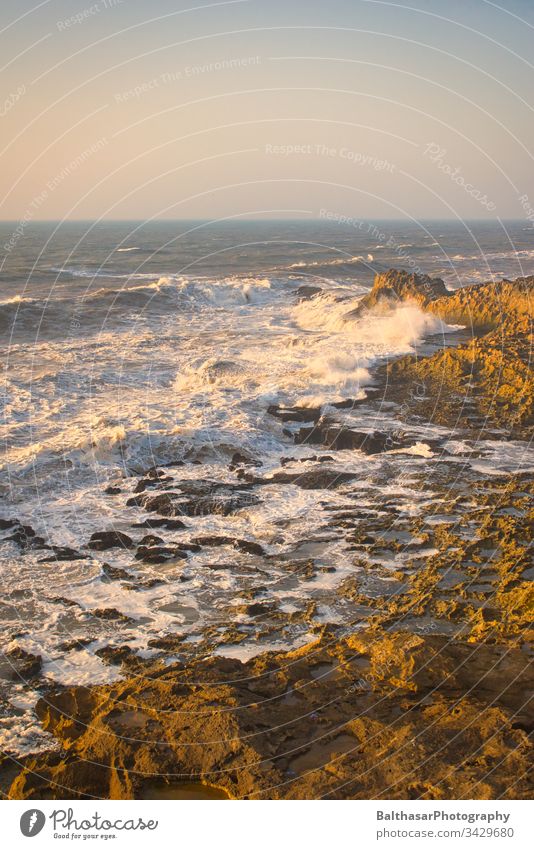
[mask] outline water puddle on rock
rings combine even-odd
[[[137,798],[145,800],[230,800],[229,794],[221,788],[199,782],[181,782],[169,783],[162,781],[153,781],[145,784]]]

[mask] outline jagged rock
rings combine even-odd
[[[152,534],[148,534],[143,537],[139,542],[139,546],[154,546],[165,543],[162,538]]]
[[[93,533],[89,541],[88,546],[90,549],[102,551],[118,547],[121,548],[131,548],[133,545],[133,540],[126,534],[122,532],[111,530],[113,531],[102,531]]]
[[[389,309],[398,306],[399,302],[411,301],[416,303],[420,306],[425,306],[431,302],[450,295],[443,281],[439,278],[431,278],[426,275],[419,275],[400,270],[390,269],[385,274],[376,274],[372,291],[363,297],[355,310],[348,314],[347,318],[359,318],[370,310]]]
[[[303,489],[323,489],[334,488],[354,479],[356,475],[355,473],[321,467],[321,468],[311,470],[303,472],[275,472],[270,478],[261,478],[255,479],[255,483],[259,485],[286,484],[293,484]]]
[[[126,661],[130,660],[134,654],[133,650],[128,646],[120,646],[116,647],[106,646],[96,650],[95,654],[102,659],[105,663],[113,665],[120,665]]]
[[[0,519],[0,530],[4,530],[12,528],[21,525],[20,521],[17,519]]]
[[[12,534],[4,538],[7,541],[15,542],[22,550],[31,549],[48,548],[43,537],[37,535],[31,526],[21,524],[17,519],[13,524],[11,520],[6,520],[10,523],[9,527],[15,529]]]
[[[262,462],[240,452],[235,452],[232,456],[229,468],[232,470],[241,465],[246,466],[254,466],[258,467],[262,465]]]
[[[308,300],[312,298],[316,295],[321,293],[322,289],[319,287],[311,285],[301,285],[297,290],[295,294],[299,300]]]
[[[407,446],[407,440],[397,433],[355,431],[335,424],[330,420],[326,420],[313,427],[301,428],[294,436],[295,444],[320,444],[331,450],[359,450],[368,455],[375,454],[394,449]]]
[[[93,616],[100,619],[114,621],[119,621],[125,623],[134,621],[131,617],[127,616],[115,608],[98,608],[91,611]]]
[[[70,561],[88,559],[88,555],[79,552],[69,547],[64,547],[52,546],[53,554],[39,560],[39,563]]]
[[[135,555],[135,560],[140,560],[145,563],[154,564],[164,563],[170,560],[181,559],[186,559],[187,555],[183,550],[173,547],[173,548],[161,546],[140,546]]]
[[[263,548],[260,544],[250,541],[227,536],[221,536],[215,535],[207,536],[208,535],[194,538],[193,542],[202,547],[209,547],[229,545],[240,551],[254,555],[262,556],[265,552]]]
[[[19,680],[26,681],[34,678],[40,674],[42,665],[42,656],[31,653],[20,647],[16,647],[6,652],[6,657],[11,668],[11,679],[15,681]]]
[[[246,507],[259,503],[259,499],[251,493],[228,490],[222,490],[211,495],[201,495],[193,499],[183,500],[183,493],[165,493],[146,500],[143,505],[147,511],[154,511],[166,516],[175,516],[179,515],[198,516],[213,514],[225,516],[231,515]]]
[[[152,518],[144,520],[143,522],[133,524],[132,527],[137,528],[147,528],[151,529],[158,528],[162,528],[168,530],[181,530],[187,527],[181,520],[165,518]]]
[[[318,421],[321,415],[321,407],[284,407],[277,405],[270,405],[267,410],[268,414],[285,422],[287,421],[302,422]]]
[[[111,580],[130,580],[132,576],[129,572],[119,567],[114,567],[109,564],[105,563],[102,566],[102,571],[105,576]]]

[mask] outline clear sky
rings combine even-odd
[[[534,204],[534,53],[534,2],[530,0],[390,0],[236,0],[208,3],[201,0],[2,0],[0,11],[0,62],[2,81],[0,101],[0,219],[111,219],[255,217],[318,217],[325,208],[335,214],[379,218],[522,218]]]

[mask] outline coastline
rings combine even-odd
[[[262,652],[244,662],[225,656],[209,657],[210,631],[191,656],[179,635],[162,638],[158,660],[115,649],[100,656],[120,669],[124,680],[96,687],[48,686],[36,709],[40,722],[58,741],[58,750],[22,759],[22,770],[5,758],[0,786],[12,798],[139,798],[158,774],[161,786],[195,780],[223,789],[231,798],[529,798],[527,693],[534,683],[526,646],[534,602],[528,567],[528,523],[532,516],[533,474],[485,474],[465,464],[463,455],[446,451],[432,467],[408,472],[410,487],[430,498],[415,517],[399,511],[394,494],[381,500],[382,514],[363,509],[343,491],[328,528],[350,545],[358,571],[332,590],[354,606],[354,622],[311,624],[309,611],[292,614],[310,622],[308,644],[289,652]],[[393,404],[402,411],[402,429],[393,433],[353,433],[340,421],[319,411],[310,426],[309,413],[274,409],[270,414],[294,425],[289,434],[315,451],[362,450],[370,455],[395,450],[408,457],[418,443],[416,429],[429,421],[451,427],[475,457],[479,440],[525,441],[532,423],[532,377],[528,374],[531,295],[534,278],[500,285],[471,286],[449,295],[425,287],[426,281],[399,271],[377,276],[372,296],[361,308],[387,310],[398,300],[412,300],[444,321],[472,326],[475,338],[422,357],[404,356],[376,370],[377,384],[364,405]],[[235,459],[236,485],[226,491],[191,489],[186,513],[167,492],[155,493],[165,476],[161,469],[140,478],[137,506],[167,522],[211,508],[215,496],[231,516],[269,483],[246,457]],[[301,472],[289,461],[276,482],[312,488],[337,488],[341,475],[319,461],[311,471]],[[268,622],[285,614],[252,591],[244,612]],[[141,556],[164,557],[161,544],[147,540]],[[406,569],[395,568],[395,552],[413,553]],[[238,646],[243,634],[229,627],[225,642]],[[13,663],[28,673],[33,659],[19,656]],[[270,563],[269,557],[249,544],[249,554]],[[429,450],[441,450],[440,438],[424,441]],[[316,576],[316,566],[298,566]],[[517,414],[506,431],[512,407]],[[125,579],[111,571],[110,580]]]

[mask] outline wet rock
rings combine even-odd
[[[121,488],[117,486],[110,485],[104,490],[104,494],[109,495],[116,495],[121,493],[122,492]]]
[[[64,547],[52,546],[53,554],[39,560],[39,563],[70,561],[88,559],[88,556],[69,547]]]
[[[68,607],[77,607],[81,609],[81,605],[77,602],[73,600],[63,596],[48,597],[50,598],[48,600],[54,603],[59,603],[63,604]]]
[[[18,680],[27,681],[36,677],[40,674],[42,665],[42,656],[31,653],[20,647],[17,647],[10,650],[6,653],[6,657],[11,667],[11,679],[15,681]]]
[[[174,480],[171,476],[166,476],[162,473],[157,477],[149,477],[139,480],[133,491],[136,494],[141,493],[150,488],[162,488],[162,484],[170,483]]]
[[[125,623],[134,621],[132,618],[127,616],[115,608],[98,608],[91,611],[91,613],[94,617],[105,620],[121,622]]]
[[[334,469],[320,468],[300,473],[280,472],[275,473],[269,478],[255,479],[255,483],[264,485],[279,484],[293,484],[303,489],[313,490],[314,489],[325,489],[334,488],[354,479],[356,475],[355,473],[339,471]]]
[[[106,663],[112,665],[120,665],[129,660],[134,656],[133,650],[128,646],[118,646],[114,647],[110,646],[106,646],[96,650],[94,654],[99,657]]]
[[[144,473],[144,477],[148,478],[152,480],[157,480],[165,477],[165,473],[162,469],[158,469],[158,468],[154,466],[149,469]],[[177,461],[174,465],[183,465],[183,462]]]
[[[164,636],[155,638],[148,640],[148,646],[152,648],[163,649],[172,652],[178,650],[186,637],[186,635],[173,634],[169,634]]]
[[[187,527],[181,520],[165,518],[151,518],[145,520],[142,522],[133,524],[132,527],[137,528],[150,528],[148,529],[162,528],[168,530],[181,530]]]
[[[57,649],[62,652],[80,651],[93,642],[93,638],[84,638],[80,637],[80,638],[62,642],[57,645]]]
[[[126,583],[123,585],[124,589],[131,591],[137,591],[143,589],[148,589],[166,583],[162,578],[158,578],[154,577],[154,578],[137,579],[134,583]],[[167,562],[163,560],[159,562]]]
[[[89,541],[88,546],[90,549],[102,551],[114,548],[131,548],[133,545],[133,540],[126,534],[122,532],[111,530],[113,531],[102,531],[93,533]]]
[[[48,548],[43,537],[37,535],[33,528],[28,525],[24,525],[17,521],[18,522],[10,527],[15,529],[12,534],[4,538],[5,540],[14,542],[23,550],[31,549]]]
[[[163,495],[150,500],[145,503],[145,509],[170,516],[183,515],[194,517],[213,514],[223,516],[232,515],[240,510],[259,503],[259,498],[247,492],[242,493],[236,492],[225,492],[221,491],[208,496],[200,496],[196,498],[183,501],[181,494]]]
[[[305,300],[309,300],[316,295],[321,293],[322,289],[319,287],[311,285],[301,285],[297,290],[295,294],[300,301]]]
[[[243,612],[247,615],[252,617],[261,616],[265,616],[272,613],[276,609],[276,605],[274,604],[256,602],[238,608],[239,612]]]
[[[130,580],[132,576],[129,572],[119,567],[114,567],[109,564],[105,563],[102,566],[102,572],[104,576],[111,580]]]
[[[258,467],[262,465],[262,462],[240,452],[235,452],[231,459],[229,468],[232,470],[239,466],[254,466]]]
[[[12,528],[21,525],[20,521],[17,519],[0,519],[0,530],[4,530]]]
[[[155,536],[157,535],[148,534],[141,539],[139,543],[140,546],[154,546],[165,543],[161,537]]]
[[[189,552],[196,553],[200,551],[201,547],[198,543],[192,542],[171,542],[174,548],[185,552]]]
[[[249,554],[261,556],[266,552],[260,544],[250,541],[232,537],[226,536],[211,535],[211,536],[206,535],[194,538],[193,542],[202,547],[212,547],[229,545],[235,549]]]
[[[135,494],[144,492],[147,487],[152,487],[157,485],[157,480],[142,479],[138,481],[138,482],[133,490]]]
[[[135,555],[135,559],[150,564],[158,564],[177,559],[187,559],[187,553],[177,548],[157,546],[152,547],[144,546],[140,546]]]
[[[300,422],[318,421],[321,415],[321,407],[284,407],[276,405],[270,405],[267,410],[268,414],[285,422],[289,421]]]
[[[359,450],[368,455],[380,453],[413,444],[414,440],[408,440],[401,434],[397,432],[388,433],[379,431],[369,432],[355,431],[326,421],[314,427],[302,428],[294,435],[295,444],[321,444],[331,450]]]

